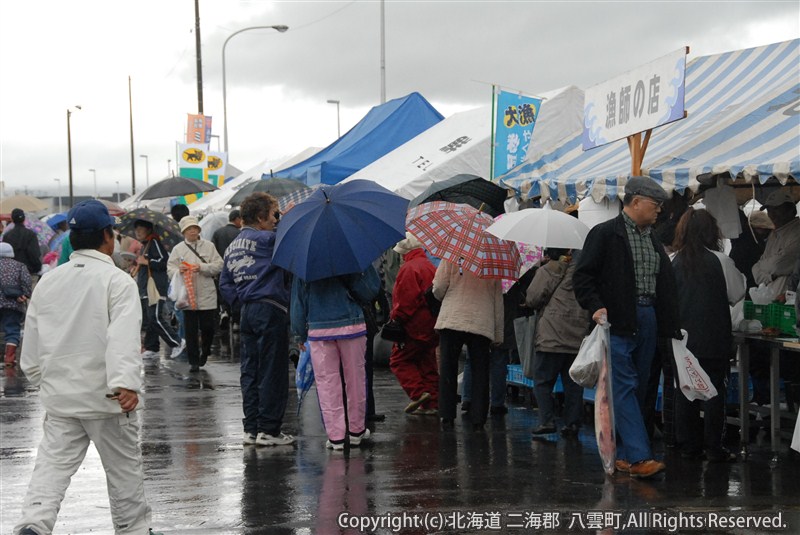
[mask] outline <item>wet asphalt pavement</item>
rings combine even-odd
[[[146,391],[142,435],[146,491],[153,510],[153,529],[169,534],[184,534],[490,533],[590,533],[603,526],[612,534],[616,520],[642,519],[652,525],[663,512],[663,523],[683,512],[752,513],[773,517],[780,512],[784,533],[800,533],[800,461],[785,441],[775,462],[763,432],[756,434],[748,461],[722,465],[685,459],[656,440],[654,450],[668,464],[666,474],[654,480],[634,480],[624,475],[603,475],[591,425],[586,425],[576,440],[551,436],[532,441],[530,431],[537,423],[536,413],[524,399],[509,403],[509,415],[492,417],[482,433],[457,419],[455,431],[441,432],[436,418],[403,414],[407,399],[388,368],[375,369],[375,392],[378,409],[387,419],[373,426],[374,436],[359,448],[343,452],[327,451],[314,388],[309,392],[298,416],[296,394],[292,385],[284,429],[298,438],[293,447],[243,447],[238,362],[228,358],[223,348],[199,374],[189,374],[187,363],[164,359],[144,368]],[[10,534],[18,518],[41,435],[42,412],[37,393],[17,370],[1,371],[0,422],[0,534]],[[93,446],[66,495],[54,534],[112,534],[108,499],[102,466]],[[358,514],[385,524],[377,529],[341,529],[339,521],[358,522]],[[704,528],[693,533],[762,533],[752,527],[732,530]],[[667,532],[669,527],[636,529],[631,523],[625,533]],[[418,526],[392,531],[403,523]]]

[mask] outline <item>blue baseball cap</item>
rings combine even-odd
[[[68,212],[67,219],[70,229],[79,232],[89,232],[101,230],[109,226],[115,225],[115,219],[110,215],[106,206],[97,200],[89,200],[80,202],[76,205]]]

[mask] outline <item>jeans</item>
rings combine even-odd
[[[493,346],[491,351],[490,370],[490,403],[491,407],[501,407],[505,405],[506,385],[506,380],[508,372],[507,366],[510,359],[508,350]],[[472,377],[472,372],[468,350],[467,357],[463,370],[462,389],[462,401],[471,401]]]
[[[243,304],[240,328],[241,345],[240,368],[241,375],[240,379],[243,401],[243,431],[254,434],[262,432],[275,436],[279,436],[288,398],[288,318],[286,313],[271,304],[259,302]]]
[[[19,345],[21,328],[21,322],[23,318],[22,312],[12,309],[0,309],[0,327],[3,331],[5,344]]]
[[[440,333],[439,413],[443,420],[454,420],[456,415],[456,407],[458,362],[462,347],[466,344],[470,355],[473,377],[470,391],[472,407],[469,414],[471,422],[475,425],[481,425],[485,424],[488,412],[491,347],[491,340],[483,336],[466,332],[447,329],[442,329]]]
[[[655,309],[651,306],[637,306],[637,316],[638,330],[635,336],[625,336],[611,335],[612,384],[615,421],[617,436],[617,459],[626,460],[631,463],[652,459],[652,453],[641,410],[645,400],[650,368],[655,352],[657,337],[657,327]]]
[[[534,391],[539,411],[539,425],[554,425],[555,421],[553,397],[553,391],[557,378],[560,373],[565,396],[565,404],[563,417],[564,425],[580,427],[582,420],[583,396],[583,388],[572,380],[569,374],[569,369],[577,355],[536,351],[534,365]]]

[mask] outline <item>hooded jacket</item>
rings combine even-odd
[[[403,257],[404,262],[398,272],[394,286],[392,297],[391,319],[399,321],[403,326],[408,337],[423,342],[436,342],[438,338],[434,330],[436,320],[431,313],[424,296],[425,292],[432,284],[436,269],[427,257],[423,248],[416,248],[407,253]]]

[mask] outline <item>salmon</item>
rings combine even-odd
[[[596,387],[595,402],[594,406],[595,412],[595,431],[598,448],[604,470],[609,476],[615,472],[616,446],[611,381],[608,349],[608,345],[604,344],[605,354],[601,363],[599,378]]]

